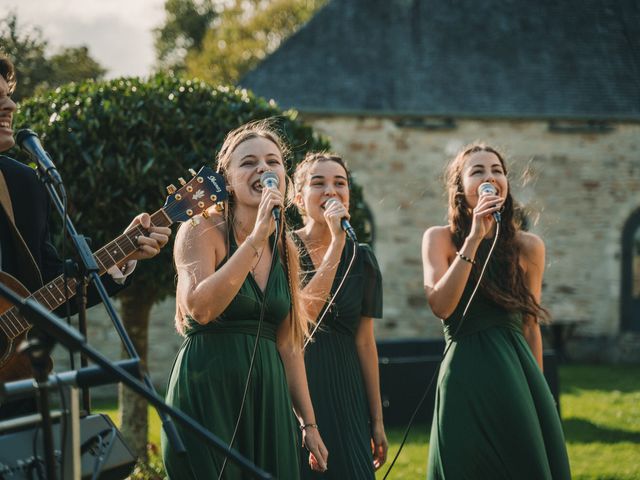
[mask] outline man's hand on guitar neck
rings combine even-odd
[[[115,281],[125,278],[134,271],[138,259],[139,260],[150,259],[157,255],[160,251],[168,242],[172,230],[168,227],[164,227],[152,226],[149,214],[145,213],[141,213],[135,217],[129,225],[123,232],[126,232],[139,225],[147,231],[148,235],[141,235],[136,238],[139,245],[138,250],[123,263],[108,270]]]

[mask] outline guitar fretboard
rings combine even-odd
[[[145,229],[138,225],[124,233],[94,253],[93,256],[99,268],[99,275],[103,275],[108,269],[128,259],[138,248],[137,238],[148,233]],[[66,282],[63,274],[56,278],[35,292],[29,297],[52,311],[64,303],[66,299],[74,296],[77,288],[77,281],[73,278],[67,277]],[[16,338],[31,328],[31,325],[20,313],[16,306],[10,308],[0,315],[0,329],[12,340]],[[165,213],[163,208],[151,215],[151,224],[155,226],[170,226],[172,222]],[[67,293],[65,297],[65,287]]]

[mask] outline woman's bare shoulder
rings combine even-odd
[[[521,258],[529,262],[538,263],[541,259],[544,264],[545,248],[543,240],[537,235],[531,232],[519,231],[516,234],[515,239],[519,246]]]
[[[217,212],[213,212],[206,218],[201,215],[194,216],[192,220],[182,223],[178,230],[176,237],[176,248],[197,248],[201,245],[209,247],[224,243],[227,229],[225,220],[222,214]]]
[[[453,245],[451,233],[449,226],[445,225],[446,226],[434,226],[430,227],[424,232],[423,237],[423,245],[426,241],[429,244],[435,244],[440,246],[447,245]]]

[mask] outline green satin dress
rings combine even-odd
[[[279,479],[299,479],[299,435],[294,416],[283,364],[276,346],[276,334],[278,326],[290,312],[290,294],[285,271],[277,255],[276,263],[267,287],[266,298],[251,274],[248,274],[237,295],[216,321],[202,326],[189,318],[185,339],[176,357],[169,379],[166,400],[168,404],[181,410],[196,420],[226,443],[230,442],[238,414],[257,332],[262,302],[266,300],[266,308],[250,386],[234,447],[244,456]],[[163,460],[169,479],[217,479],[224,457],[204,441],[178,426],[188,453],[186,458],[181,458],[172,449],[163,433],[162,438]],[[224,472],[224,479],[249,479],[253,477],[243,472],[229,459]],[[231,253],[237,248],[232,238]]]
[[[302,479],[345,480],[374,479],[369,406],[355,341],[355,336],[362,316],[378,318],[382,317],[382,279],[375,256],[368,245],[359,245],[352,269],[334,303],[330,308],[314,338],[305,351],[305,364],[310,394],[321,436],[329,452],[327,472],[321,473],[312,471],[308,464],[308,451],[301,449]],[[346,271],[354,249],[354,244],[348,241],[343,250],[331,291],[335,292]],[[302,284],[308,283],[313,275],[314,266],[299,237],[296,242],[302,246],[301,267],[306,274]]]
[[[458,307],[445,323],[444,329],[447,345],[451,345],[440,368],[431,432],[427,479],[432,480],[460,480],[465,479],[569,480],[571,476],[561,423],[552,394],[522,333],[522,314],[509,312],[477,293],[460,327],[460,318],[475,285],[468,282]]]

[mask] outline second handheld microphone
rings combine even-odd
[[[346,217],[341,218],[341,226],[347,235],[354,243],[358,243],[355,231]],[[339,203],[338,199],[330,198],[325,204],[336,202]]]

